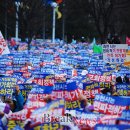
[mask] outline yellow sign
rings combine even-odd
[[[126,54],[126,58],[124,62],[125,67],[126,66],[130,66],[130,49]]]

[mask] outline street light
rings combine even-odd
[[[16,29],[15,33],[16,43],[18,42],[18,38],[19,30],[19,18],[18,14],[20,5],[21,4],[20,0],[16,0],[15,2],[16,8]]]
[[[65,6],[65,0],[63,0],[63,12],[62,25],[62,39],[64,43],[65,41],[65,18],[66,20],[65,15],[65,8],[66,4]]]
[[[7,0],[5,0],[5,38],[7,41],[7,25],[8,27],[7,22]]]
[[[55,43],[55,34],[56,20],[56,7],[58,6],[56,2],[52,2],[51,5],[53,9],[53,21],[52,34],[52,43]]]
[[[43,41],[45,41],[46,37],[46,4],[44,0],[44,5],[43,3],[44,8],[43,21]]]

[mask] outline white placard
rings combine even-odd
[[[126,44],[104,44],[103,46],[102,44],[103,52],[103,60],[108,63],[124,63],[124,61],[126,57],[126,52],[128,48],[128,45]]]
[[[10,54],[10,52],[6,42],[5,39],[4,39],[2,34],[0,30],[0,55],[9,54]]]

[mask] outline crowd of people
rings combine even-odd
[[[116,63],[105,63],[103,60],[103,54],[95,54],[93,51],[93,45],[86,43],[67,44],[61,43],[47,43],[42,42],[32,41],[31,45],[31,50],[18,51],[18,49],[12,49],[11,53],[7,55],[0,56],[0,129],[3,130],[10,129],[14,130],[18,129],[33,130],[39,129],[48,130],[94,130],[117,130],[121,130],[125,129],[130,128],[130,68],[122,63],[114,64]],[[16,122],[16,125],[11,126],[10,120]],[[50,116],[45,118],[46,113]],[[19,121],[23,124],[17,123]],[[126,111],[127,115],[124,114]]]

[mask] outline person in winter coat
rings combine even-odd
[[[10,107],[12,112],[17,112],[23,109],[24,102],[24,98],[21,92],[20,91],[19,86],[16,86],[15,89],[15,91],[12,96],[12,99],[7,98],[7,100],[6,98],[4,102],[8,104]]]

